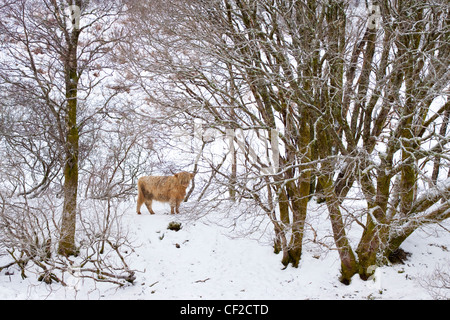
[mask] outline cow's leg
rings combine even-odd
[[[152,214],[152,215],[156,213],[152,210],[152,200],[145,200],[145,204],[150,214]]]
[[[176,208],[175,209],[177,214],[181,213],[179,211],[179,209],[180,205],[182,201],[183,200],[177,200],[176,204]]]
[[[176,200],[174,199],[172,199],[169,201],[171,209],[171,214],[175,214],[176,202]]]
[[[140,210],[142,205],[143,204],[145,200],[143,195],[140,189],[138,191],[137,205],[136,210],[137,214],[141,214]]]

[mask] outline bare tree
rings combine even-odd
[[[114,54],[118,43],[126,37],[122,22],[126,8],[123,2],[61,1],[1,1],[0,69],[1,105],[0,147],[2,151],[0,196],[2,200],[0,219],[0,255],[7,254],[12,260],[10,265],[19,265],[24,275],[38,271],[43,281],[57,280],[64,284],[64,276],[76,271],[79,277],[90,277],[100,281],[110,281],[120,285],[134,280],[134,273],[125,261],[127,256],[133,252],[126,233],[120,227],[120,200],[132,194],[136,177],[147,161],[150,142],[146,144],[147,134],[141,136],[142,130],[131,114],[135,103],[128,98],[130,89],[116,73],[120,68],[120,62]]]
[[[442,175],[432,191],[423,189],[419,184],[430,180],[428,163],[437,155],[448,158],[448,142],[445,125],[445,113],[449,106],[444,97],[449,84],[448,61],[448,41],[444,39],[449,30],[444,23],[448,18],[448,5],[443,2],[415,2],[373,2],[377,7],[378,15],[374,18],[368,10],[365,30],[350,43],[350,64],[344,64],[343,68],[347,71],[345,80],[342,73],[339,88],[342,93],[337,102],[344,105],[329,114],[328,127],[337,122],[345,137],[345,145],[341,137],[330,132],[328,138],[322,137],[324,146],[332,141],[339,147],[346,163],[333,183],[328,179],[326,191],[328,209],[341,217],[338,209],[353,182],[358,181],[367,202],[367,219],[362,237],[356,251],[359,259],[343,260],[343,265],[358,266],[359,273],[364,280],[370,275],[369,267],[380,264],[398,249],[401,244],[412,232],[425,223],[435,223],[448,218],[449,194],[447,177]],[[347,238],[339,222],[336,226],[335,239],[340,242]],[[352,249],[344,241],[340,251],[353,256]],[[378,27],[368,22],[376,18]],[[353,272],[349,272],[344,278],[349,279]],[[343,10],[341,20],[348,16]],[[357,63],[360,56],[363,62]],[[437,205],[442,199],[444,204]]]
[[[51,181],[63,174],[63,183],[62,190],[64,197],[61,234],[59,250],[61,254],[70,255],[75,253],[75,232],[80,156],[80,152],[87,150],[80,142],[80,136],[90,133],[87,129],[97,115],[107,113],[114,97],[123,89],[103,90],[104,101],[95,101],[93,95],[97,94],[99,84],[108,77],[104,58],[114,47],[123,35],[116,26],[124,6],[119,2],[104,4],[90,4],[84,1],[76,1],[3,1],[2,6],[2,48],[3,56],[1,64],[0,78],[8,99],[7,104],[12,114],[16,113],[13,119],[24,124],[20,129],[14,129],[6,135],[9,146],[19,152],[25,149],[24,162],[32,163],[33,179],[37,181],[29,188],[22,190],[23,194],[37,193],[48,186]],[[37,175],[36,164],[41,166]],[[16,100],[17,91],[22,95]]]

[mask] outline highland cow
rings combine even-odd
[[[150,214],[155,214],[152,208],[152,202],[153,200],[161,202],[170,202],[171,214],[179,213],[179,207],[186,195],[186,188],[195,175],[187,172],[182,172],[171,176],[147,176],[139,178],[138,185],[137,214],[141,214],[140,209],[144,202]]]

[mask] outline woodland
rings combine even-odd
[[[322,206],[332,244],[323,249],[338,252],[341,283],[349,285],[355,275],[366,282],[377,268],[408,257],[401,245],[415,232],[429,225],[449,233],[450,201],[450,138],[449,117],[450,3],[444,0],[301,0],[115,0],[0,0],[0,273],[15,268],[22,278],[35,277],[46,284],[68,285],[65,275],[76,273],[78,277],[123,286],[134,284],[139,276],[132,262],[134,244],[119,218],[125,203],[135,204],[138,178],[150,175],[172,175],[183,170],[196,174],[187,191],[185,205],[195,217],[205,216],[237,206],[235,225],[243,218],[267,224],[251,223],[245,234],[263,230],[271,236],[273,250],[283,268],[299,268],[304,254],[305,233],[315,229],[310,206]],[[449,284],[449,273],[442,273],[444,283]],[[361,230],[356,239],[351,232]]]

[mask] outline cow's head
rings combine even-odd
[[[182,186],[187,187],[192,179],[193,179],[194,175],[193,173],[185,172],[179,172],[181,173],[177,173],[174,175]]]

